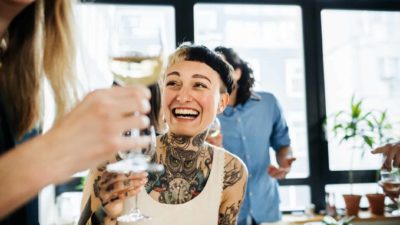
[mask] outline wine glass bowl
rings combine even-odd
[[[214,138],[220,134],[221,129],[221,125],[219,119],[216,117],[213,121],[209,127],[208,135],[213,138]]]
[[[158,26],[148,27],[143,27],[137,24],[136,18],[128,14],[126,15],[122,13],[116,16],[117,23],[115,29],[110,33],[109,49],[110,70],[113,74],[115,82],[122,86],[128,86],[136,84],[150,85],[157,81],[161,72],[163,65],[163,40],[161,30]]]

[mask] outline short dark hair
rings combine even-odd
[[[227,62],[219,55],[213,51],[202,45],[184,44],[179,46],[175,52],[171,54],[169,58],[168,67],[177,62],[182,61],[193,61],[200,62],[204,63],[210,67],[218,73],[226,88],[226,92],[231,93],[233,89],[233,82],[232,75],[233,69],[231,65]]]

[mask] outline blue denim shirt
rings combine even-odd
[[[280,200],[278,190],[278,184],[276,180],[268,175],[267,169],[270,164],[269,148],[271,147],[276,151],[283,147],[290,146],[290,139],[288,133],[288,128],[280,106],[276,99],[272,94],[264,92],[255,92],[251,97],[244,105],[239,105],[235,107],[228,106],[223,113],[218,116],[221,123],[221,129],[223,136],[223,147],[234,154],[241,158],[246,165],[249,173],[246,195],[239,216],[239,222],[245,220],[247,215],[251,215],[257,223],[278,221],[282,218],[279,209]]]

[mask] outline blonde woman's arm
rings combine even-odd
[[[95,166],[108,159],[121,149],[132,149],[146,147],[150,141],[148,137],[127,138],[121,135],[124,131],[134,128],[146,128],[149,124],[149,119],[145,116],[136,117],[132,116],[133,112],[147,113],[150,109],[148,100],[150,96],[148,89],[141,87],[133,88],[113,88],[94,91],[90,94],[69,113],[61,119],[46,133],[22,144],[0,156],[0,182],[5,185],[0,185],[0,220],[36,195],[42,188],[51,183],[58,184],[67,180],[75,173]]]

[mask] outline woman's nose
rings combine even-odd
[[[190,94],[186,89],[182,88],[178,94],[177,99],[180,103],[182,103],[189,102],[193,100]]]

